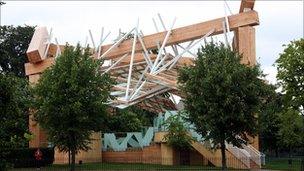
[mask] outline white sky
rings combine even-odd
[[[63,2],[53,1],[7,1],[3,0],[7,3],[1,8],[1,25],[25,25],[23,24],[42,26],[47,26],[48,29],[53,28],[54,35],[58,40],[61,45],[67,42],[74,44],[80,41],[83,45],[87,36],[89,36],[88,29],[92,30],[95,42],[99,41],[101,27],[105,27],[105,32],[111,31],[109,42],[116,38],[120,27],[125,32],[134,27],[139,17],[139,27],[145,35],[156,32],[151,17],[157,18],[157,13],[161,14],[168,29],[171,24],[174,17],[178,17],[174,28],[204,21],[224,16],[224,1],[137,1],[67,1]],[[257,58],[263,69],[265,74],[270,74],[266,77],[271,83],[275,83],[276,69],[272,66],[279,54],[283,49],[282,45],[287,43],[291,40],[298,39],[303,37],[303,1],[256,1],[254,9],[259,12],[260,25],[256,27],[256,44]],[[234,14],[238,13],[240,1],[228,1],[229,6]],[[162,27],[159,22],[159,29]]]

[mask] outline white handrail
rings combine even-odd
[[[242,145],[243,148],[250,154],[251,158],[251,160],[255,162],[260,168],[261,166],[261,153],[251,145],[247,144],[249,145]]]
[[[238,159],[246,166],[249,168],[250,168],[250,155],[246,150],[242,149],[239,148],[230,144],[227,144],[227,150],[230,152]]]

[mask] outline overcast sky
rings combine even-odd
[[[42,26],[47,26],[48,29],[53,28],[54,35],[58,40],[61,45],[67,42],[74,44],[78,42],[84,43],[88,35],[88,29],[92,30],[95,41],[98,42],[100,36],[101,28],[105,27],[105,32],[112,31],[108,40],[110,42],[117,37],[119,28],[126,32],[130,29],[135,26],[137,20],[139,17],[139,27],[145,35],[156,32],[152,20],[153,16],[157,20],[157,13],[161,14],[167,27],[171,25],[173,18],[178,17],[174,28],[204,21],[224,16],[225,14],[224,5],[223,1],[150,1],[133,1],[129,2],[125,1],[84,1],[68,1],[64,2],[48,1],[5,1],[6,3],[1,9],[1,25],[25,25],[23,24]],[[303,1],[256,1],[254,9],[259,13],[260,25],[256,27],[256,46],[257,58],[263,69],[265,74],[269,74],[266,78],[274,84],[275,80],[276,69],[272,66],[279,54],[283,49],[282,45],[288,43],[289,41],[303,37]],[[240,1],[228,1],[229,6],[233,14],[238,13]]]

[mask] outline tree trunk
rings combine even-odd
[[[225,144],[225,140],[224,140],[222,141],[221,142],[221,148],[222,162],[222,170],[225,171],[227,170],[226,159],[226,153],[225,152],[226,148]]]
[[[291,167],[292,163],[292,149],[290,145],[289,147],[289,164]]]
[[[71,171],[75,171],[75,159],[76,151],[73,147],[72,151],[71,149],[72,161],[70,169]]]
[[[278,148],[277,146],[275,149],[275,156],[278,157],[279,157]]]
[[[68,163],[70,167],[71,161],[71,150],[69,149],[68,153],[68,157],[69,163]]]

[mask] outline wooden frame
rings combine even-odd
[[[97,51],[92,49],[92,57],[97,59],[100,55],[104,55],[103,59],[107,60],[118,61],[124,55],[128,55],[109,70],[112,78],[116,78],[118,83],[128,82],[129,87],[118,85],[113,87],[113,91],[117,90],[120,92],[138,92],[134,99],[123,99],[121,95],[125,93],[117,93],[119,98],[111,102],[111,104],[128,106],[136,104],[151,111],[160,112],[165,110],[159,107],[161,103],[166,107],[171,110],[175,108],[174,104],[167,98],[158,95],[162,93],[171,92],[182,97],[184,95],[178,90],[177,79],[178,74],[177,69],[182,66],[194,64],[194,59],[188,57],[182,56],[172,68],[156,73],[149,72],[145,73],[145,70],[148,66],[144,55],[148,55],[151,63],[155,62],[153,66],[164,66],[160,61],[164,63],[172,59],[176,56],[169,54],[165,52],[168,56],[161,54],[154,54],[150,50],[157,50],[158,46],[156,42],[164,42],[160,47],[165,47],[172,46],[172,49],[182,43],[190,42],[189,45],[201,38],[211,30],[214,30],[210,36],[216,35],[224,33],[223,23],[228,21],[229,29],[235,33],[233,47],[237,51],[243,55],[242,63],[247,64],[251,66],[256,64],[255,43],[255,31],[254,26],[259,25],[258,13],[253,10],[255,0],[242,0],[239,12],[240,13],[207,21],[170,30],[171,34],[166,31],[144,36],[138,35],[139,41],[132,39],[122,40],[118,43],[99,46]],[[38,82],[41,73],[46,69],[55,63],[55,58],[58,46],[63,53],[65,46],[63,45],[49,44],[47,40],[49,36],[45,27],[38,27],[33,36],[27,52],[29,63],[25,63],[25,71],[32,85]],[[38,135],[30,144],[31,147],[37,147],[44,146],[45,136],[36,123],[30,119],[30,127],[34,134]],[[103,71],[107,70],[110,66],[106,66],[99,68]],[[143,84],[140,89],[136,87],[139,83]],[[144,77],[143,81],[140,79],[142,74]],[[164,41],[166,34],[168,39]],[[133,53],[133,60],[130,58]],[[258,149],[258,142],[255,148]],[[158,60],[157,58],[163,58]]]

